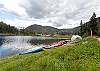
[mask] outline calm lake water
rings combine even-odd
[[[42,47],[49,44],[53,42],[60,41],[60,39],[56,39],[51,37],[39,37],[25,36],[0,36],[0,57],[3,57],[17,54],[21,52],[24,52],[32,48],[41,47]]]

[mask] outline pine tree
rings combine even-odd
[[[98,18],[97,19],[97,35],[100,36],[100,17]]]
[[[80,26],[80,36],[84,35],[83,34],[83,23],[81,19]]]
[[[90,19],[89,26],[89,28],[91,33],[91,37],[93,35],[96,35],[97,31],[97,25],[96,16],[95,11]]]

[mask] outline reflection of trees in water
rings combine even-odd
[[[0,36],[0,46],[4,43],[5,39],[4,36]]]
[[[45,45],[50,44],[54,42],[57,42],[62,40],[64,39],[31,39],[30,41],[31,45],[38,45],[42,44]]]

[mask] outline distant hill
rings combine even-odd
[[[26,32],[34,32],[41,33],[45,33],[46,34],[47,33],[51,34],[49,33],[53,34],[59,32],[59,29],[49,26],[43,26],[34,24],[34,25],[29,26],[26,28],[25,29]]]
[[[75,31],[76,33],[76,29],[78,32],[79,28],[80,27],[78,27],[71,29],[59,29],[49,26],[44,26],[33,24],[35,25],[28,26],[27,29],[26,27],[24,31],[29,32],[34,32],[41,33],[46,34],[44,33],[51,34],[56,34],[54,33],[61,34],[69,34],[70,35],[74,33]]]
[[[73,34],[73,30],[75,29],[60,29],[49,26],[44,26],[33,24],[35,25],[28,26],[27,29],[26,27],[24,31],[27,32],[33,32],[47,34],[69,34],[69,35]]]
[[[78,34],[78,33],[80,30],[80,26],[76,27],[72,29],[59,29],[49,26],[44,26],[33,24],[35,25],[28,26],[27,29],[26,27],[24,31],[29,32],[33,32],[47,34],[56,34],[54,33],[61,34],[67,34],[71,35],[74,34]],[[98,33],[100,33],[100,17],[97,18],[98,28]],[[87,22],[82,25],[88,24],[90,23],[88,22]]]

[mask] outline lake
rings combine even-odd
[[[41,47],[45,46],[46,45],[50,44],[54,42],[60,41],[62,39],[58,39],[50,37],[39,37],[33,36],[35,37],[31,36],[0,36],[0,57],[2,57],[14,55],[19,53],[24,52],[32,48]]]

